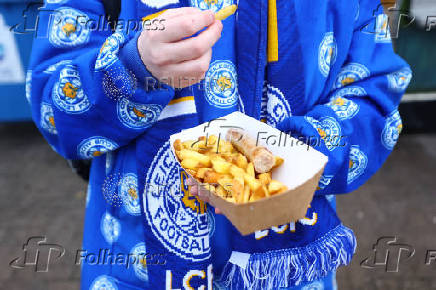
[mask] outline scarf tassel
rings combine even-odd
[[[288,287],[297,286],[302,283],[318,280],[324,277],[330,272],[336,270],[339,266],[348,264],[351,260],[356,248],[356,240],[352,230],[343,225],[339,225],[314,242],[306,246],[297,248],[286,249],[251,255],[249,261],[244,269],[237,265],[228,262],[224,268],[223,273],[219,282],[231,289],[276,289],[282,287]]]

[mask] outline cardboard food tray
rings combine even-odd
[[[279,167],[272,170],[272,178],[280,181],[288,186],[289,190],[283,193],[264,198],[256,201],[243,204],[236,204],[228,201],[213,193],[210,194],[210,203],[215,207],[219,208],[222,212],[243,235],[247,235],[259,230],[263,230],[275,226],[292,222],[304,218],[328,159],[324,154],[294,138],[266,124],[239,112],[235,112],[226,116],[177,133],[170,136],[171,149],[175,157],[174,145],[175,140],[179,139],[183,142],[187,140],[195,140],[199,137],[213,134],[224,139],[228,128],[241,128],[251,137],[258,141],[258,145],[262,145],[268,148],[273,154],[284,158],[284,163]]]

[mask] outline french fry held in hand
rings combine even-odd
[[[272,179],[271,170],[281,165],[284,161],[281,157],[275,156],[268,150],[264,147],[255,146],[250,138],[237,131],[230,129],[225,140],[221,139],[214,135],[198,137],[198,140],[192,140],[182,141],[178,138],[173,144],[177,158],[178,158],[182,167],[201,183],[207,184],[206,187],[215,193],[228,201],[235,203],[247,203],[287,191],[287,186],[276,180]],[[253,157],[260,153],[269,155],[267,157],[257,158]],[[240,139],[231,140],[230,135]]]
[[[235,4],[231,5],[230,5],[222,9],[215,13],[215,19],[218,20],[223,20],[225,19],[236,12],[237,8],[237,5]]]

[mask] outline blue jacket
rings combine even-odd
[[[159,287],[210,286],[211,264],[216,277],[235,288],[265,288],[287,287],[322,277],[342,264],[348,263],[354,251],[355,241],[351,231],[342,225],[325,196],[349,192],[358,188],[378,170],[396,143],[402,126],[397,107],[412,75],[408,65],[393,52],[386,17],[378,0],[302,1],[272,0],[240,1],[237,15],[224,21],[223,37],[214,47],[213,58],[204,83],[207,89],[204,93],[194,86],[181,90],[158,84],[142,63],[137,49],[138,25],[142,17],[166,9],[189,5],[216,10],[230,4],[232,0],[203,1],[155,0],[123,0],[120,18],[126,22],[114,34],[102,18],[104,11],[101,1],[47,0],[41,13],[28,73],[26,90],[35,123],[54,150],[68,159],[93,159],[87,202],[84,248],[88,253],[98,253],[102,247],[120,253],[151,253],[165,257],[166,268],[152,267],[153,257],[147,259],[147,267],[140,263],[129,267],[105,263],[96,268],[85,256],[82,277],[83,288],[106,284],[136,288]],[[197,199],[195,208],[189,207],[184,199],[187,189],[183,181],[186,176],[177,165],[169,150],[168,138],[171,134],[236,109],[316,145],[329,159],[314,199],[305,219],[276,227],[245,237],[240,236],[224,217],[216,216]],[[212,79],[223,74],[232,81],[231,89],[221,94],[214,91]],[[232,252],[246,253],[248,258],[244,265],[229,259]],[[155,195],[156,186],[165,191],[176,190],[180,195]],[[274,273],[264,280],[255,279],[263,273]],[[158,29],[164,22],[151,23]]]

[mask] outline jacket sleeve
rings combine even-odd
[[[387,16],[381,12],[373,13],[380,1],[360,1],[360,15],[356,22],[353,38],[346,62],[337,76],[332,90],[324,102],[315,106],[304,116],[293,116],[286,119],[277,127],[283,131],[289,132],[295,137],[308,142],[318,150],[328,156],[329,160],[320,181],[317,194],[334,194],[345,193],[355,190],[373,175],[382,165],[396,143],[402,128],[401,118],[397,109],[401,98],[411,79],[411,72],[407,64],[393,52],[387,21]]]
[[[103,21],[104,11],[103,4],[99,0],[76,1],[47,1],[40,11],[38,27],[33,46],[31,60],[27,76],[26,93],[32,108],[32,115],[36,124],[55,151],[69,159],[89,159],[127,144],[141,134],[156,122],[162,110],[169,102],[174,94],[174,90],[166,85],[158,86],[156,81],[146,69],[141,60],[136,45],[139,32],[128,35],[120,30],[112,34],[109,25]]]

